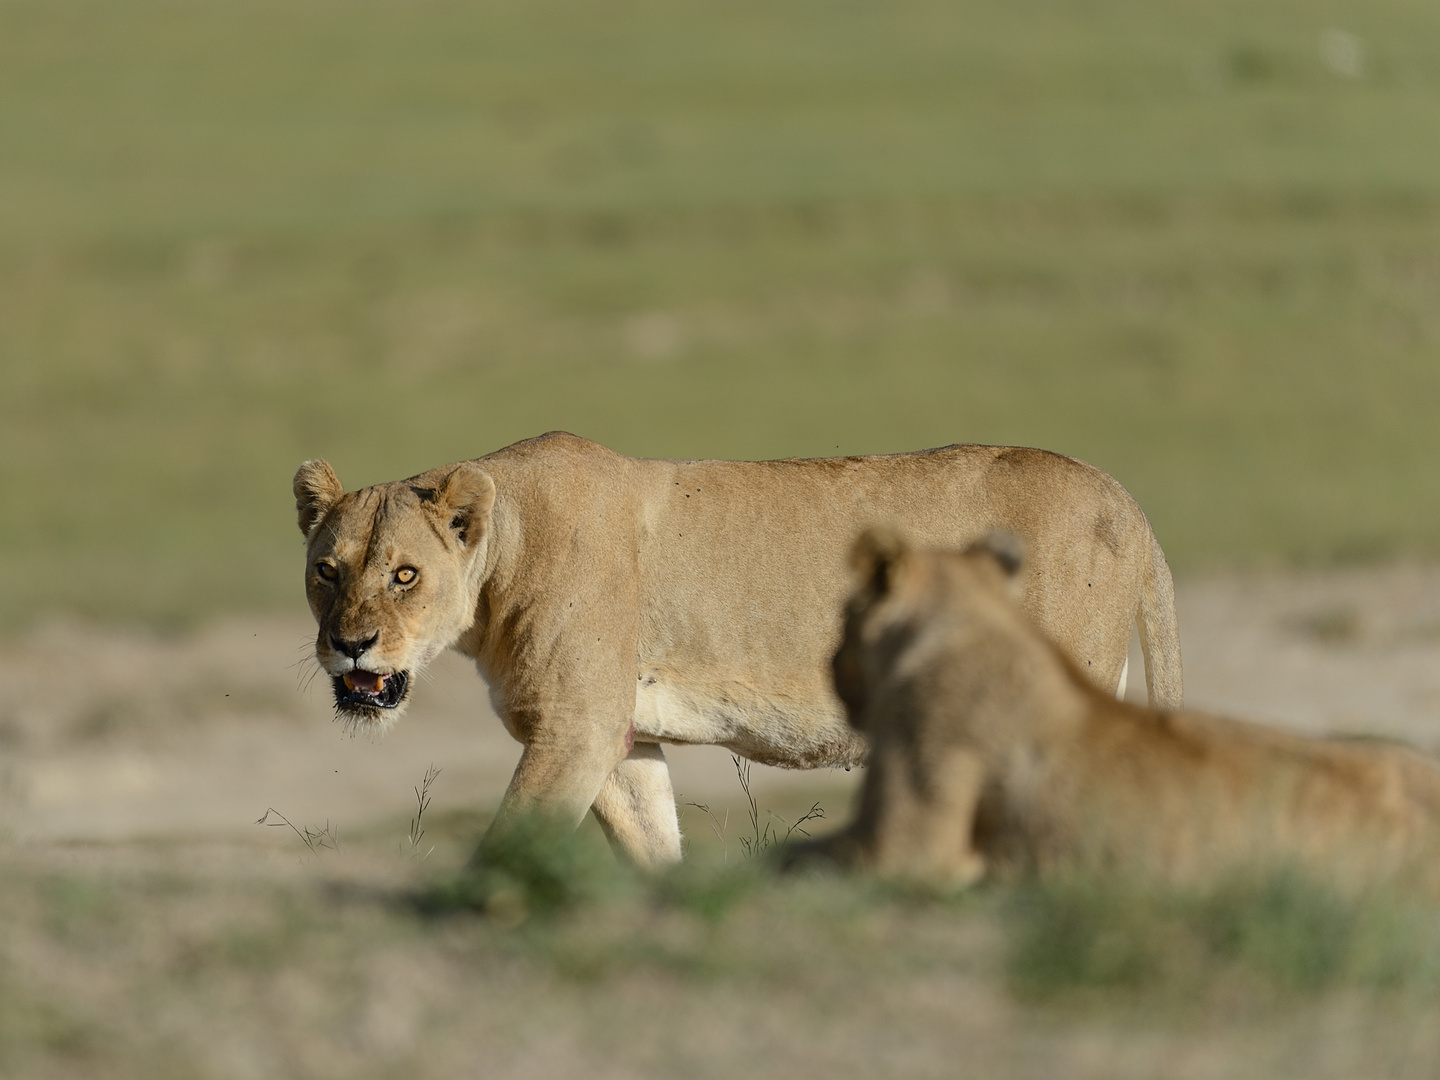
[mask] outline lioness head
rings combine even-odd
[[[449,466],[405,480],[346,493],[331,467],[323,459],[302,463],[293,481],[299,527],[307,540],[306,595],[318,626],[316,658],[333,683],[337,714],[356,726],[385,725],[397,718],[407,701],[412,676],[450,644],[472,623],[483,570],[496,487],[489,476],[471,463]]]
[[[1020,540],[1009,533],[992,533],[960,552],[913,552],[901,537],[887,529],[870,529],[859,538],[850,553],[854,582],[845,610],[842,640],[832,660],[834,683],[853,727],[866,731],[866,708],[872,689],[893,673],[899,657],[911,649],[920,633],[953,631],[957,620],[969,620],[978,629],[998,615],[1004,621],[1012,620],[1022,558]]]

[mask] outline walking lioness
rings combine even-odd
[[[383,726],[404,708],[415,672],[450,645],[476,661],[500,718],[525,748],[496,821],[532,809],[578,821],[589,807],[618,848],[642,866],[680,858],[680,835],[661,743],[719,744],[756,761],[789,767],[846,766],[862,761],[866,748],[832,692],[826,663],[839,637],[845,551],[862,526],[894,521],[928,544],[957,545],[1000,527],[1022,536],[1033,554],[1024,577],[1026,610],[1113,692],[1122,676],[1132,626],[1138,621],[1152,701],[1180,704],[1180,658],[1169,570],[1143,513],[1115,479],[1080,461],[1037,450],[965,445],[895,456],[752,462],[633,460],[566,433],[551,433],[470,461],[347,494],[325,461],[305,462],[293,480],[300,528],[307,538],[307,595],[318,624],[316,657],[333,682],[338,713],[353,724]]]
[[[856,579],[834,665],[835,684],[853,725],[870,739],[871,754],[856,820],[847,830],[791,854],[792,861],[819,856],[893,875],[964,885],[993,869],[1085,869],[1185,884],[1213,883],[1228,872],[1298,866],[1346,888],[1401,876],[1432,891],[1440,878],[1440,763],[1411,749],[1379,740],[1311,739],[1233,720],[1129,705],[1100,689],[1020,611],[1011,594],[1020,562],[1017,545],[989,540],[961,552],[912,551],[892,533],[874,531],[861,538],[852,556]]]

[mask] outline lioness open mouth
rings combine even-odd
[[[348,714],[366,714],[373,710],[396,708],[405,697],[408,687],[408,672],[401,671],[390,674],[380,674],[357,669],[332,678],[335,695],[337,711]]]

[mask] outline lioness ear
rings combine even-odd
[[[1000,566],[1008,578],[1015,578],[1023,566],[1024,556],[1024,542],[1016,535],[1007,531],[995,530],[988,533],[981,539],[970,546],[968,553],[981,553],[993,558]]]
[[[436,490],[436,509],[447,517],[448,527],[454,532],[462,546],[466,546],[478,537],[487,522],[494,504],[496,491],[493,479],[476,465],[469,463],[459,464],[441,481]]]
[[[292,486],[300,530],[307,539],[315,526],[344,493],[344,489],[330,465],[323,458],[303,462],[295,474]]]
[[[908,551],[908,546],[898,533],[888,528],[874,527],[863,532],[853,546],[850,557],[850,564],[859,586],[868,589],[877,597],[883,597],[890,589],[895,565]]]

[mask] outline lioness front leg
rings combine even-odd
[[[616,766],[604,783],[592,806],[595,815],[614,848],[634,864],[645,869],[681,861],[681,842],[673,790],[662,748],[655,743],[636,743],[626,758]]]
[[[530,816],[540,816],[560,826],[577,827],[600,793],[612,773],[625,761],[628,750],[624,734],[614,737],[593,728],[587,731],[569,730],[559,737],[553,732],[534,735],[529,739],[495,817],[471,862],[483,862],[488,845],[518,820]]]

